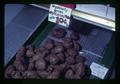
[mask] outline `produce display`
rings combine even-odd
[[[86,58],[80,55],[80,53],[79,53],[82,49],[82,47],[78,41],[80,37],[78,33],[75,32],[71,33],[70,37],[66,37],[67,32],[63,29],[62,28],[58,28],[53,30],[52,35],[53,37],[62,39],[64,41],[62,42],[58,42],[52,39],[48,39],[48,38],[45,40],[44,45],[43,45],[39,47],[35,47],[31,44],[26,46],[21,47],[16,54],[16,57],[13,63],[8,66],[7,67],[5,70],[5,78],[26,79],[57,79],[61,78],[66,79],[84,79],[84,78],[88,72],[86,67],[88,67],[89,66],[85,65]]]

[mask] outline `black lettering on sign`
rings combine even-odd
[[[61,18],[57,17],[55,18],[57,19],[56,23],[62,23],[67,24],[66,19]]]

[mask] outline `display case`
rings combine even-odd
[[[8,23],[6,23],[5,30],[5,57],[4,55],[5,61],[5,67],[9,66],[10,64],[14,62],[16,53],[20,47],[20,46],[25,45],[31,44],[37,47],[41,45],[45,42],[43,41],[47,38],[55,39],[50,36],[51,31],[56,28],[62,28],[66,30],[69,34],[72,31],[79,31],[80,35],[80,39],[78,42],[82,45],[82,49],[80,52],[86,59],[86,60],[85,64],[89,66],[94,62],[98,64],[108,68],[108,71],[104,79],[110,79],[113,72],[113,79],[114,77],[114,69],[115,49],[115,31],[115,21],[103,18],[102,19],[112,24],[106,24],[102,23],[95,21],[97,22],[92,21],[89,19],[84,18],[84,14],[90,15],[92,17],[101,19],[101,17],[95,16],[88,13],[80,12],[76,10],[73,10],[70,24],[68,28],[62,26],[48,21],[48,16],[47,18],[49,8],[49,4],[31,4],[29,5],[24,5],[11,21]],[[99,79],[91,74],[89,78],[90,79]],[[56,39],[54,40],[61,41],[60,39]],[[80,14],[83,13],[83,15]],[[21,30],[16,30],[19,29]],[[21,34],[24,33],[26,34]],[[12,45],[11,47],[9,46]],[[11,34],[10,32],[11,30]],[[9,38],[8,36],[9,34]],[[18,38],[17,36],[18,34]],[[17,43],[16,41],[17,39]],[[11,41],[11,45],[10,43]]]

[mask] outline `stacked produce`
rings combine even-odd
[[[53,29],[52,35],[56,38],[60,38],[64,41],[62,42],[57,42],[51,39],[47,39],[44,44],[45,45],[36,48],[32,45],[28,45],[20,48],[18,52],[16,53],[16,57],[15,61],[6,68],[5,73],[5,77],[8,78],[25,79],[57,79],[61,78],[70,79],[80,79],[84,78],[87,73],[85,62],[85,57],[81,56],[79,52],[82,50],[80,43],[78,43],[79,38],[80,38],[78,33],[74,32],[71,33],[70,37],[67,37],[65,36],[67,32],[64,29],[58,28],[54,30]]]

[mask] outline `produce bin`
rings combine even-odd
[[[15,50],[17,51],[20,47],[20,46],[25,45],[23,46],[31,44],[35,46],[36,47],[38,47],[42,45],[46,39],[47,38],[53,39],[57,41],[62,42],[61,39],[57,39],[53,37],[51,37],[51,33],[53,29],[57,28],[61,28],[65,29],[68,33],[68,37],[72,30],[77,31],[81,32],[80,33],[80,40],[78,41],[81,45],[82,46],[82,50],[80,52],[82,55],[83,56],[87,59],[85,63],[85,65],[86,63],[89,67],[93,61],[94,62],[104,66],[108,68],[109,70],[106,76],[105,75],[105,79],[109,79],[111,75],[112,68],[114,65],[115,51],[114,47],[115,49],[114,43],[115,39],[114,32],[97,26],[81,21],[77,20],[73,18],[71,19],[70,26],[67,28],[64,27],[60,25],[53,23],[52,23],[48,21],[48,17],[44,17],[46,18],[39,24],[38,22],[37,26],[38,25],[34,31],[29,37],[27,40],[26,38],[22,44]],[[9,66],[10,64],[14,62],[15,58],[15,54],[14,54],[5,67]],[[98,78],[92,75],[91,74],[90,79],[98,79]],[[32,25],[32,23],[28,23],[28,25]],[[36,10],[37,9],[31,8],[34,10]],[[25,28],[23,27],[21,26],[21,28]],[[28,10],[27,8],[26,12]],[[42,17],[40,16],[39,16],[37,17]],[[13,25],[14,27],[16,26],[14,25]],[[36,26],[32,27],[35,28],[35,27]],[[37,10],[38,11],[41,9]],[[41,15],[41,10],[40,13]],[[18,24],[19,25],[22,23]],[[43,16],[42,18],[44,18]],[[42,32],[41,30],[42,28]]]

